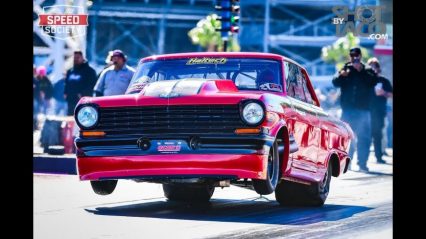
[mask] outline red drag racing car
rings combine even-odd
[[[329,192],[331,176],[338,176],[347,171],[350,160],[347,153],[353,133],[347,124],[330,116],[321,108],[305,69],[292,60],[276,54],[242,53],[190,53],[153,56],[142,59],[125,95],[93,98],[85,97],[80,100],[75,110],[75,118],[80,130],[80,135],[76,140],[78,173],[81,180],[90,180],[93,189],[97,194],[106,195],[112,193],[119,179],[129,179],[139,182],[163,183],[164,194],[170,200],[186,200],[209,201],[216,187],[225,187],[231,184],[250,188],[263,195],[274,193],[280,205],[323,206]]]

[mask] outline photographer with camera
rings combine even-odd
[[[357,47],[350,49],[350,59],[332,80],[333,86],[341,88],[341,97],[340,102],[342,109],[342,120],[346,121],[351,127],[357,138],[352,141],[350,148],[349,155],[352,159],[356,148],[357,152],[358,164],[360,171],[368,172],[368,167],[366,166],[369,154],[369,150],[371,142],[371,124],[370,107],[377,79],[375,73],[370,67],[365,65],[361,62],[362,56],[360,48]]]

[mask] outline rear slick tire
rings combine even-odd
[[[313,183],[310,185],[306,185],[289,181],[282,180],[277,186],[275,193],[276,200],[283,206],[303,206],[318,207],[323,206],[327,198],[330,189],[330,185],[332,173],[332,166],[330,162],[327,169],[327,170],[322,181],[318,183]]]

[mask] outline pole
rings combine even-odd
[[[263,52],[267,52],[269,51],[268,46],[269,48],[269,33],[270,15],[270,5],[269,0],[266,0],[265,3],[265,12],[264,27],[264,31],[263,48]]]

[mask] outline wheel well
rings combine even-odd
[[[280,150],[280,146],[284,146],[284,152],[283,152],[279,154],[280,164],[281,165],[280,170],[280,178],[287,166],[289,154],[289,139],[288,130],[284,125],[279,131],[276,136],[276,138],[278,142],[278,147]]]
[[[330,156],[329,163],[331,163],[332,167],[332,176],[337,177],[339,175],[340,169],[339,159],[337,155],[337,154],[334,153]]]

